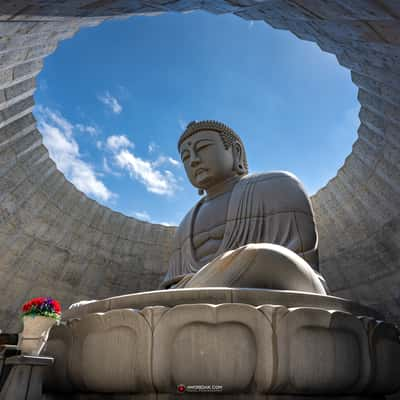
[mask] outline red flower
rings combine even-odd
[[[61,314],[61,308],[59,302],[49,297],[38,297],[30,300],[23,305],[22,310],[24,314],[31,313],[41,315],[50,313]]]
[[[57,301],[53,299],[52,300],[52,305],[55,313],[61,313],[61,307],[58,301]]]

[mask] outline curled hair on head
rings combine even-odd
[[[238,165],[238,174],[248,174],[248,166],[247,159],[244,146],[242,141],[238,134],[229,127],[221,122],[210,120],[205,120],[203,121],[193,121],[188,124],[185,130],[179,139],[178,144],[178,152],[182,143],[182,142],[197,132],[206,130],[211,131],[218,133],[224,145],[225,149],[227,149],[234,146],[235,143],[239,143],[241,150],[241,154],[240,159]]]

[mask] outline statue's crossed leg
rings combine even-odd
[[[231,251],[226,252],[204,266],[195,274],[186,276],[172,288],[192,288],[221,286],[222,287],[260,288],[302,291],[323,294],[327,294],[322,277],[311,268],[305,260],[291,250],[279,245],[264,243],[248,244]]]

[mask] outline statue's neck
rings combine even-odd
[[[206,196],[204,200],[206,201],[218,196],[229,191],[232,191],[233,188],[240,179],[240,175],[236,175],[222,182],[216,184],[206,190],[207,195]]]

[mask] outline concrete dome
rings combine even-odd
[[[338,172],[312,199],[319,229],[321,269],[334,295],[350,298],[376,308],[392,321],[400,321],[400,17],[400,4],[395,0],[366,1],[356,0],[267,0],[158,0],[150,1],[40,0],[3,1],[0,17],[0,301],[0,329],[15,330],[17,313],[21,304],[30,297],[38,295],[52,295],[61,300],[64,306],[81,299],[106,297],[156,288],[166,270],[174,229],[142,222],[113,211],[88,198],[65,179],[49,156],[33,116],[35,81],[43,66],[43,58],[55,50],[59,42],[74,35],[82,27],[93,26],[111,17],[202,9],[218,14],[231,13],[248,20],[264,20],[273,27],[291,31],[301,39],[313,41],[326,51],[335,54],[340,64],[352,71],[353,82],[359,87],[360,115],[361,124],[352,151]]]

